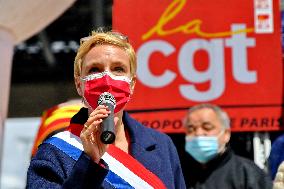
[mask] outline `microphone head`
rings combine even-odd
[[[114,97],[111,93],[107,92],[102,93],[99,97],[98,101],[98,105],[110,104],[113,105],[114,109],[116,105],[116,101]]]

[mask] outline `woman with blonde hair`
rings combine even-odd
[[[31,161],[28,172],[27,183],[27,188],[148,188],[185,188],[180,162],[175,146],[168,136],[153,129],[144,126],[129,116],[124,110],[125,106],[133,94],[136,80],[136,56],[133,48],[129,42],[127,37],[119,33],[111,31],[106,32],[100,31],[95,31],[89,36],[82,39],[75,59],[74,74],[76,88],[78,93],[82,98],[84,106],[71,120],[70,125],[66,130],[55,135],[49,138],[40,145],[35,156]],[[111,121],[114,125],[114,136],[110,142],[106,142],[102,140],[101,135],[104,128],[102,124],[104,120],[110,117],[113,112],[113,117]],[[112,94],[106,98],[115,104],[115,107],[103,104],[97,105],[101,98],[101,94]]]

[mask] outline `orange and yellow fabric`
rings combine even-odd
[[[52,135],[61,131],[67,127],[68,127],[71,119],[80,109],[82,106],[81,102],[78,100],[72,100],[74,101],[69,101],[65,103],[60,104],[50,108],[48,110],[44,111],[41,118],[41,122],[33,145],[32,152],[32,157],[36,154],[38,147],[45,139]]]

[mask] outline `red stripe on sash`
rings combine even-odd
[[[123,164],[126,167],[131,171],[141,178],[146,182],[155,188],[160,189],[166,189],[166,188],[163,182],[153,173],[147,169],[139,162],[130,155],[126,153],[120,149],[113,145],[109,145],[107,152],[113,157]]]

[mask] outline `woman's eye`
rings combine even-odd
[[[120,73],[124,73],[124,71],[125,73],[124,68],[120,67],[115,67],[114,70],[115,72]]]
[[[89,70],[89,74],[96,73],[100,72],[100,69],[96,67],[94,67]]]

